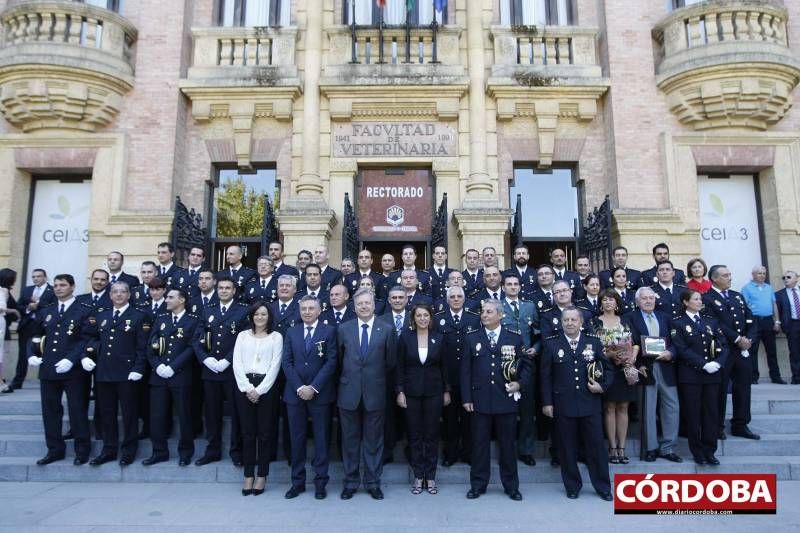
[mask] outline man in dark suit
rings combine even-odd
[[[555,431],[558,435],[557,448],[563,482],[569,499],[577,498],[583,484],[577,463],[578,439],[585,445],[585,454],[592,484],[596,492],[606,501],[612,500],[607,454],[603,441],[602,413],[603,409],[602,393],[610,387],[613,376],[610,366],[604,358],[602,344],[598,338],[581,332],[583,319],[582,313],[576,307],[569,307],[562,312],[561,319],[563,331],[545,339],[541,365],[541,379],[543,414],[555,419]],[[589,374],[591,363],[601,366],[605,381],[601,381],[597,373]]]
[[[277,331],[285,338],[288,330],[296,324],[300,323],[298,300],[296,296],[298,279],[290,274],[283,274],[278,277],[277,290],[278,298],[271,304],[270,313],[273,318],[273,331]],[[271,434],[272,442],[270,449],[276,453],[279,436],[279,428],[283,428],[283,435],[282,442],[284,454],[288,462],[291,457],[291,445],[286,405],[277,394],[274,400],[279,403],[279,415],[273,418],[275,425]],[[282,390],[285,385],[285,375],[281,372],[276,381],[277,390]]]
[[[656,294],[656,310],[672,318],[676,317],[682,314],[683,306],[681,302],[681,293],[688,288],[677,282],[675,276],[676,272],[670,260],[663,260],[657,267],[656,274],[657,282],[650,287]]]
[[[467,345],[460,369],[460,385],[464,410],[471,414],[472,442],[472,458],[470,474],[470,489],[467,494],[467,499],[474,499],[485,493],[490,479],[490,449],[492,429],[495,429],[499,452],[500,479],[505,492],[514,501],[521,500],[517,466],[516,433],[518,406],[521,391],[527,384],[530,378],[530,364],[524,360],[522,340],[519,334],[501,326],[503,316],[502,303],[495,300],[488,300],[483,302],[480,316],[482,327],[467,336]],[[512,364],[517,369],[513,374],[508,370]]]
[[[417,276],[417,271],[408,269],[402,271],[398,280],[400,284],[406,292],[407,298],[406,306],[409,311],[414,305],[421,304],[433,305],[433,300],[419,289],[420,284],[419,284]]]
[[[322,276],[320,266],[314,263],[312,263],[306,266],[304,281],[304,289],[297,292],[298,300],[304,296],[309,295],[315,298],[319,301],[322,311],[325,311],[329,305],[329,297],[328,292],[322,284]]]
[[[274,276],[273,261],[269,256],[264,255],[258,258],[257,263],[257,274],[246,286],[244,290],[244,300],[249,304],[259,301],[270,303],[277,299],[277,284],[278,276]]]
[[[638,309],[629,314],[633,342],[639,349],[636,366],[644,371],[645,401],[643,416],[645,427],[645,461],[652,462],[660,457],[679,464],[683,460],[674,452],[677,445],[680,418],[679,402],[675,369],[675,349],[670,346],[670,317],[655,310],[656,299],[653,290],[647,287],[641,287],[636,292],[636,302]],[[642,337],[643,337],[664,337],[667,349],[657,354],[646,353]],[[660,418],[662,438],[658,439],[657,424],[657,412]]]
[[[42,269],[34,269],[32,273],[32,285],[27,286],[22,290],[20,298],[17,302],[17,308],[20,314],[20,319],[17,332],[18,336],[18,359],[14,377],[8,387],[1,392],[10,393],[17,389],[21,389],[28,372],[28,360],[27,353],[30,340],[36,327],[36,314],[38,310],[56,301],[56,297],[52,287],[47,281],[46,271]]]
[[[649,269],[641,272],[640,279],[640,286],[647,286],[660,282],[657,273],[659,265],[664,262],[670,260],[669,247],[664,243],[659,243],[652,248],[652,253],[655,265]],[[674,283],[684,286],[686,283],[686,277],[684,272],[680,269],[675,269],[674,276]],[[627,279],[630,281],[630,277]]]
[[[156,271],[156,275],[162,279],[170,286],[173,284],[173,278],[175,278],[175,283],[180,285],[179,280],[183,273],[183,269],[177,266],[174,262],[175,251],[173,245],[168,242],[163,242],[158,244],[157,249],[157,257],[158,263]]]
[[[200,317],[206,308],[219,304],[219,297],[216,290],[217,274],[209,268],[205,268],[200,270],[196,277],[197,284],[196,289],[197,296],[191,297],[187,308],[191,313]],[[227,276],[224,272],[220,274]]]
[[[193,381],[193,387],[199,385],[203,389],[205,429],[208,444],[202,457],[195,462],[198,467],[221,460],[222,450],[222,435],[224,404],[227,400],[231,410],[230,457],[234,464],[238,466],[242,464],[242,451],[239,421],[234,404],[236,386],[232,367],[233,350],[238,334],[250,327],[247,317],[247,305],[235,298],[237,284],[226,274],[220,274],[217,283],[218,302],[202,309],[199,322],[193,342],[194,355],[201,366],[200,383]]]
[[[466,284],[464,280],[463,275],[459,270],[451,270],[448,275],[446,288],[453,287],[457,287],[462,288],[466,296]],[[465,308],[478,314],[480,309],[480,302],[466,297],[463,303]],[[438,300],[435,300],[433,305],[435,314],[436,313],[446,310],[448,306],[448,301],[446,297]]]
[[[80,362],[84,356],[89,336],[89,319],[92,314],[92,308],[78,303],[74,296],[75,279],[69,274],[60,274],[54,277],[53,289],[57,302],[38,308],[34,325],[31,329],[31,343],[27,351],[29,366],[39,367],[40,393],[45,435],[48,452],[37,464],[44,465],[64,459],[66,446],[62,433],[63,412],[62,397],[66,393],[69,420],[74,442],[76,456],[73,463],[77,466],[89,461],[90,443],[88,416],[88,391],[86,384],[88,377]]]
[[[479,291],[473,298],[479,302],[489,299],[492,299],[500,302],[505,296],[502,290],[502,277],[499,268],[495,266],[488,266],[483,269],[483,274],[484,288]]]
[[[396,363],[396,337],[391,327],[374,316],[374,294],[368,290],[358,290],[353,297],[358,319],[342,324],[337,333],[337,342],[340,359],[341,374],[339,383],[337,404],[339,408],[342,431],[343,458],[345,477],[341,499],[351,499],[361,482],[359,466],[363,460],[365,470],[363,482],[373,499],[383,499],[380,483],[382,468],[384,421],[387,393],[386,375],[393,370]]]
[[[418,291],[430,297],[431,291],[431,280],[428,272],[416,269],[416,265],[417,255],[413,244],[405,244],[402,249],[401,256],[402,264],[399,270],[393,273],[393,284],[401,284],[401,276],[403,271],[407,270],[411,270],[416,273],[417,287]]]
[[[357,259],[357,263],[358,267],[356,271],[344,277],[344,283],[348,290],[350,295],[354,294],[358,288],[359,280],[363,277],[368,277],[372,278],[375,288],[377,298],[383,298],[386,296],[379,293],[380,285],[383,277],[380,272],[376,272],[371,269],[373,258],[372,253],[368,250],[364,249],[359,252]]]
[[[141,283],[138,278],[132,275],[125,273],[122,269],[124,262],[124,257],[122,253],[118,251],[112,251],[107,256],[106,264],[107,264],[109,276],[109,283],[112,284],[118,281],[122,281],[128,284],[131,289]]]
[[[435,246],[432,256],[434,263],[428,270],[431,286],[431,296],[433,301],[441,300],[445,300],[445,295],[449,273],[454,270],[447,267],[447,249],[443,246]]]
[[[342,282],[343,278],[342,272],[334,268],[329,265],[329,251],[327,246],[323,245],[319,245],[314,250],[314,262],[318,267],[320,271],[320,278],[318,286],[325,292],[328,292],[332,286]],[[301,288],[305,290],[305,282]]]
[[[544,312],[539,314],[539,327],[542,339],[546,338],[561,332],[562,328],[561,318],[563,311],[572,306],[572,292],[566,280],[558,280],[553,285],[552,289],[555,302],[552,308]],[[582,327],[584,331],[588,333],[591,327],[590,323],[592,316],[590,311],[577,308],[582,316]],[[536,351],[540,353],[541,349],[537,347]]]
[[[303,296],[299,303],[301,323],[289,328],[285,339],[281,364],[286,377],[284,396],[287,408],[292,446],[291,467],[292,471],[291,488],[284,494],[287,499],[294,498],[305,491],[306,477],[307,420],[311,418],[314,438],[315,455],[313,460],[315,492],[316,499],[325,499],[328,474],[332,407],[335,397],[335,377],[337,361],[336,327],[319,323],[320,309],[319,300],[312,296]]]
[[[278,276],[286,274],[291,275],[299,279],[299,271],[294,267],[283,262],[284,258],[283,244],[277,241],[269,242],[268,249],[268,253],[273,262],[273,275]]]
[[[329,305],[326,311],[322,312],[319,318],[322,324],[331,326],[336,328],[342,323],[356,318],[355,312],[348,303],[349,295],[347,288],[342,284],[332,286],[329,296]]]
[[[447,291],[447,308],[434,315],[434,327],[442,333],[444,341],[443,351],[451,388],[451,403],[443,409],[444,431],[444,451],[443,466],[450,467],[458,460],[470,464],[472,451],[471,442],[470,414],[464,411],[460,381],[460,368],[462,359],[466,357],[467,345],[467,335],[480,327],[480,320],[477,314],[465,308],[464,288],[460,286],[450,286]]]
[[[776,292],[776,303],[778,307],[780,321],[778,323],[786,336],[789,354],[790,367],[792,375],[791,384],[800,384],[800,287],[798,287],[798,274],[788,269],[783,275],[784,288]]]
[[[194,434],[192,426],[191,400],[192,394],[191,386],[192,380],[191,363],[194,355],[192,345],[199,322],[197,318],[186,311],[185,306],[188,298],[186,292],[181,289],[170,289],[166,297],[167,312],[158,316],[153,324],[148,350],[148,360],[153,371],[149,380],[150,394],[152,455],[141,463],[146,467],[169,460],[169,449],[167,445],[168,429],[172,411],[170,401],[175,408],[179,420],[180,435],[178,444],[179,466],[188,466],[194,453]]]
[[[540,315],[544,312],[553,307],[555,300],[553,294],[553,284],[555,281],[555,273],[551,265],[541,265],[536,269],[537,283],[537,287],[531,295],[531,300],[534,304],[537,311]]]
[[[733,415],[731,419],[731,435],[759,441],[760,437],[748,428],[751,418],[751,404],[752,366],[749,360],[752,343],[751,339],[755,336],[757,325],[741,294],[731,289],[731,271],[724,265],[713,265],[709,270],[709,278],[712,282],[712,289],[703,295],[703,314],[716,319],[728,343],[729,352],[727,360],[721,367],[720,404],[719,414],[721,439],[724,434],[724,423],[726,412],[728,382],[732,383]]]
[[[220,271],[220,274],[224,273],[232,279],[237,286],[237,292],[240,298],[244,297],[244,291],[245,287],[252,279],[256,277],[256,272],[242,264],[243,253],[241,247],[237,245],[233,245],[228,247],[226,251],[226,261],[228,265],[226,269]]]
[[[394,392],[395,384],[395,374],[387,375],[387,384],[386,413],[384,419],[384,440],[383,457],[384,465],[394,461],[394,449],[403,432],[404,416],[396,404]],[[391,327],[396,338],[399,338],[402,331],[410,328],[411,313],[408,304],[408,294],[406,290],[398,285],[388,291],[389,305],[382,316],[377,317]]]
[[[517,275],[520,281],[521,287],[519,298],[523,300],[530,301],[537,286],[537,276],[535,271],[529,264],[530,254],[527,246],[520,243],[515,246],[513,254],[514,265],[510,268],[503,272],[503,279],[508,275],[514,274]]]
[[[484,285],[483,270],[480,265],[481,256],[479,251],[473,248],[466,250],[465,255],[466,268],[462,273],[466,283],[465,290],[465,297],[474,299],[479,292],[483,289]]]
[[[146,352],[151,329],[150,319],[147,314],[136,309],[130,305],[130,289],[125,281],[117,281],[110,286],[111,307],[97,314],[90,328],[92,340],[88,343],[82,365],[90,373],[93,369],[97,397],[95,406],[102,414],[102,425],[103,447],[101,453],[91,460],[90,465],[97,466],[116,460],[120,450],[118,436],[118,403],[121,408],[124,429],[120,465],[127,466],[134,462],[138,446],[138,434],[140,382],[146,371]]]
[[[577,287],[580,287],[580,275],[576,272],[567,270],[566,265],[566,254],[564,250],[559,248],[551,250],[550,258],[551,264],[553,267],[556,282],[562,280],[567,282],[570,288],[574,293]]]
[[[612,271],[616,268],[624,268],[627,276],[627,289],[634,290],[641,286],[646,286],[656,282],[651,279],[649,282],[642,284],[641,279],[642,273],[627,266],[628,254],[628,250],[623,246],[618,246],[613,249],[613,268],[601,271],[599,274],[602,289],[613,287]]]

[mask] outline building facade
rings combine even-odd
[[[103,263],[108,250],[123,250],[129,266],[153,257],[156,243],[170,238],[176,196],[204,217],[214,267],[226,242],[243,242],[249,264],[261,253],[265,193],[275,211],[275,223],[291,263],[297,251],[328,242],[334,261],[341,259],[343,236],[374,251],[398,253],[401,242],[417,242],[419,256],[429,257],[436,227],[436,211],[447,194],[443,223],[452,267],[467,248],[495,247],[503,264],[511,257],[511,221],[520,205],[521,235],[539,262],[553,246],[564,246],[574,258],[590,212],[610,197],[613,243],[629,247],[632,266],[647,268],[653,244],[668,241],[677,267],[697,255],[768,264],[774,279],[782,269],[800,266],[800,109],[791,107],[800,76],[800,3],[775,0],[602,0],[389,0],[382,11],[373,0],[195,0],[189,3],[146,0],[0,0],[0,112],[0,263],[25,271],[45,264],[80,276]]]

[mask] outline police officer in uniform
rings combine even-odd
[[[485,493],[490,477],[490,446],[492,429],[495,430],[499,451],[499,461],[501,482],[507,495],[514,501],[521,500],[517,467],[516,432],[519,393],[527,384],[530,377],[530,368],[523,356],[522,336],[502,326],[502,303],[494,300],[483,301],[481,316],[482,327],[467,336],[467,348],[461,362],[460,375],[463,408],[472,415],[472,460],[470,474],[470,489],[467,494],[467,499],[474,499]]]
[[[325,311],[329,305],[329,291],[322,283],[323,281],[320,266],[315,263],[307,264],[304,279],[304,290],[298,291],[297,296],[298,301],[304,296],[309,295],[315,298],[319,301],[322,311]],[[339,281],[342,281],[340,276]]]
[[[444,435],[444,449],[442,466],[450,467],[459,460],[469,464],[471,460],[471,439],[470,414],[464,411],[460,383],[460,366],[467,347],[466,338],[468,334],[479,329],[480,319],[478,314],[465,308],[464,288],[460,286],[452,286],[447,289],[447,307],[434,315],[433,326],[442,334],[444,346],[443,350],[448,376],[454,376],[451,380],[451,403],[443,409]]]
[[[447,266],[447,249],[443,246],[435,246],[432,255],[434,263],[427,271],[430,277],[431,287],[431,296],[433,301],[444,300],[448,281],[448,275],[454,270]]]
[[[300,322],[298,299],[296,297],[298,279],[292,275],[284,274],[278,277],[278,298],[271,304],[270,313],[273,318],[273,330],[281,334],[284,339],[289,328]],[[290,438],[286,405],[282,400],[280,394],[276,394],[273,399],[280,405],[279,416],[274,418],[275,426],[271,434],[272,442],[269,449],[277,453],[279,430],[282,418],[283,437],[282,441],[283,449],[287,462],[291,457]],[[285,385],[285,374],[281,371],[276,381],[277,390],[282,391]]]
[[[109,278],[109,283],[112,284],[118,281],[122,281],[127,283],[131,289],[141,283],[138,278],[132,275],[125,273],[122,269],[124,262],[124,257],[122,253],[118,251],[113,251],[108,254],[106,263],[108,268]]]
[[[483,269],[480,265],[481,254],[478,250],[471,248],[465,251],[465,256],[466,267],[462,273],[465,281],[465,298],[473,298],[483,289],[484,285]]]
[[[314,250],[314,262],[318,267],[320,271],[320,280],[318,285],[324,293],[329,292],[331,287],[342,282],[344,277],[341,271],[329,265],[329,251],[327,246],[323,245],[319,245]],[[300,290],[305,291],[306,285],[305,276],[300,284]]]
[[[170,458],[167,443],[169,422],[173,412],[169,407],[171,399],[178,416],[180,435],[178,444],[179,466],[188,466],[194,453],[194,444],[191,412],[192,382],[191,365],[193,358],[192,342],[199,324],[198,318],[188,313],[185,308],[188,296],[182,289],[170,289],[166,297],[167,312],[157,317],[153,325],[148,348],[148,360],[153,371],[150,377],[151,438],[153,451],[151,456],[143,461],[142,465],[149,466],[166,461]]]
[[[603,441],[602,414],[603,410],[602,393],[610,387],[613,376],[610,366],[603,356],[602,344],[597,337],[581,332],[583,315],[576,307],[569,307],[562,311],[561,320],[563,331],[545,339],[541,365],[541,378],[543,413],[555,419],[555,431],[558,436],[557,447],[562,477],[568,499],[578,498],[582,483],[577,461],[579,436],[586,449],[585,453],[591,481],[595,490],[603,500],[612,501],[607,453]]]
[[[298,269],[284,262],[283,244],[277,241],[271,241],[268,246],[268,253],[273,262],[273,275],[279,277],[286,274],[293,276],[299,280],[299,273]]]
[[[81,465],[87,463],[90,450],[90,442],[88,416],[87,375],[80,362],[85,353],[86,344],[89,340],[88,321],[93,309],[77,302],[74,296],[74,278],[68,274],[60,274],[54,277],[53,288],[57,301],[38,310],[36,316],[28,353],[29,366],[39,367],[40,390],[45,436],[48,452],[37,464],[44,465],[64,459],[66,448],[62,433],[63,412],[62,397],[66,392],[69,420],[74,439],[75,453],[74,465]]]
[[[532,301],[534,291],[537,287],[537,276],[535,270],[529,266],[530,255],[527,246],[520,243],[515,246],[513,254],[514,266],[503,272],[503,278],[509,275],[513,274],[517,276],[520,282],[521,288],[519,296],[522,300]]]
[[[416,274],[417,286],[417,290],[429,297],[431,296],[431,279],[429,273],[425,271],[417,270],[415,264],[417,259],[417,255],[413,244],[405,244],[402,249],[401,256],[402,264],[401,268],[392,274],[393,282],[388,286],[390,288],[395,285],[402,285],[401,274],[407,270],[413,270]],[[416,303],[432,303],[432,300],[427,302],[413,302]]]
[[[193,314],[200,316],[207,307],[219,304],[219,298],[216,291],[216,273],[208,267],[200,270],[195,276],[197,283],[195,296],[190,295],[190,302],[187,308]]]
[[[676,272],[670,260],[664,260],[657,265],[656,276],[657,282],[651,285],[651,289],[656,293],[656,310],[670,317],[676,317],[680,315],[682,311],[681,296],[682,292],[686,290],[686,286],[679,283],[676,277]]]
[[[602,290],[614,286],[612,271],[617,268],[624,268],[627,278],[627,290],[635,290],[642,285],[641,278],[642,274],[640,271],[627,267],[628,251],[624,246],[618,246],[613,249],[613,268],[599,272]],[[651,276],[651,280],[642,284],[646,286],[654,282]]]
[[[194,463],[199,467],[221,460],[222,448],[222,433],[224,402],[228,402],[231,415],[230,456],[235,466],[242,466],[242,452],[240,428],[234,402],[234,396],[236,384],[231,366],[234,346],[239,332],[249,328],[247,316],[248,305],[235,299],[236,283],[226,274],[220,274],[217,284],[219,302],[203,310],[193,343],[194,352],[197,359],[202,366],[202,385],[204,392],[204,419],[208,444],[203,456]]]
[[[273,262],[270,257],[265,255],[258,258],[257,263],[257,274],[246,286],[244,290],[244,299],[250,304],[259,301],[270,303],[277,299],[277,283],[278,277],[274,275]]]
[[[715,319],[700,314],[703,304],[703,298],[698,291],[688,289],[682,292],[681,299],[686,311],[672,320],[671,339],[676,352],[677,374],[681,414],[685,421],[690,450],[696,463],[700,465],[719,465],[719,460],[715,457],[720,419],[719,409],[720,384],[722,380],[720,369],[725,366],[729,355],[728,344],[723,331]]]
[[[385,295],[378,293],[380,286],[383,277],[380,272],[376,272],[371,269],[373,258],[372,253],[365,249],[360,251],[357,257],[357,270],[352,273],[345,276],[344,283],[348,290],[350,297],[358,290],[359,280],[364,277],[370,277],[373,281],[375,289],[376,295],[385,298]]]
[[[332,286],[329,296],[329,307],[320,315],[319,320],[325,325],[337,327],[342,323],[348,320],[356,318],[356,314],[348,302],[349,297],[348,290],[345,286],[340,284]]]
[[[669,247],[664,243],[659,243],[654,246],[652,250],[652,255],[655,262],[655,265],[649,269],[641,272],[640,279],[640,286],[648,286],[659,282],[657,273],[659,265],[666,261],[670,261]],[[675,283],[682,286],[686,286],[686,280],[685,273],[680,269],[674,269],[674,279]]]
[[[243,252],[241,247],[236,245],[227,247],[226,254],[226,260],[228,267],[218,273],[218,276],[223,273],[229,276],[233,280],[237,287],[238,298],[243,298],[245,286],[256,276],[256,272],[252,269],[245,266],[242,263]]]
[[[131,287],[131,304],[138,309],[145,305],[150,297],[149,292],[149,284],[153,279],[157,277],[157,267],[154,261],[143,261],[140,267],[141,284]]]
[[[156,275],[162,279],[169,286],[178,281],[183,274],[183,269],[176,265],[174,261],[175,250],[172,244],[167,242],[162,242],[157,245],[157,254],[158,264],[156,270]],[[173,277],[176,280],[173,282]]]
[[[760,436],[752,432],[748,426],[751,419],[751,404],[752,366],[749,357],[758,355],[749,353],[757,326],[751,311],[740,293],[731,289],[731,271],[724,265],[714,265],[709,270],[709,278],[712,282],[712,288],[703,295],[704,314],[717,320],[728,344],[729,351],[727,361],[722,365],[719,402],[720,438],[724,439],[724,420],[726,411],[728,382],[732,382],[733,415],[731,419],[731,435],[755,440],[759,440]]]
[[[121,408],[123,427],[120,466],[128,466],[135,460],[138,444],[139,398],[141,390],[140,383],[146,371],[146,352],[151,329],[149,315],[130,306],[130,289],[126,282],[119,281],[111,284],[110,293],[112,306],[98,313],[91,328],[93,339],[87,346],[86,354],[94,363],[96,394],[96,407],[102,413],[103,429],[103,447],[101,453],[91,460],[90,465],[97,466],[116,460],[120,450],[118,438],[118,403]]]

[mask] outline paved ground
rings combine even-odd
[[[240,531],[347,532],[374,531],[389,532],[426,531],[490,532],[501,531],[553,531],[588,532],[633,530],[677,533],[724,531],[765,531],[764,527],[777,527],[786,532],[800,530],[800,482],[779,482],[778,487],[778,514],[773,516],[688,517],[613,516],[612,504],[602,501],[590,491],[584,491],[578,501],[566,500],[561,485],[552,483],[523,485],[524,502],[513,502],[496,489],[476,501],[465,500],[466,485],[443,485],[438,495],[411,495],[406,487],[397,484],[385,487],[386,499],[378,503],[362,492],[346,503],[338,498],[338,486],[332,485],[328,500],[319,502],[308,492],[291,501],[284,500],[283,495],[287,487],[268,484],[266,493],[257,497],[239,495],[239,484],[196,484],[0,483],[0,532],[103,532],[233,532]]]

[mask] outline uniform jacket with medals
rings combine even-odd
[[[341,316],[339,321],[336,320],[336,310],[332,307],[330,307],[320,314],[319,319],[322,324],[336,328],[341,324],[349,320],[357,318],[356,314],[349,301],[345,306],[344,311],[341,311]]]
[[[729,348],[722,330],[716,320],[705,316],[701,317],[701,326],[697,325],[687,314],[683,314],[673,319],[670,334],[673,346],[676,353],[677,377],[679,383],[692,384],[721,383],[721,371],[710,374],[702,369],[705,364],[714,361],[724,367],[729,357]]]
[[[159,315],[154,322],[151,331],[148,347],[148,362],[153,370],[150,379],[150,386],[190,386],[192,372],[190,364],[194,355],[192,343],[200,324],[197,316],[185,311],[177,323],[173,326],[173,314],[169,312]],[[156,369],[162,364],[169,366],[174,371],[174,375],[168,379],[164,379],[157,374]]]
[[[271,304],[270,312],[273,318],[273,330],[278,332],[285,338],[287,330],[291,327],[300,322],[299,307],[298,298],[295,296],[287,305],[284,314],[280,312],[282,302],[277,299]]]
[[[129,373],[134,372],[145,375],[147,367],[147,348],[151,330],[151,321],[148,314],[136,309],[130,303],[123,313],[115,320],[113,306],[89,319],[89,332],[92,338],[87,344],[86,353],[96,364],[94,380],[98,382],[124,382],[128,380]]]
[[[727,290],[728,296],[727,300],[716,289],[712,288],[703,295],[704,308],[701,314],[715,319],[732,349],[738,353],[742,350],[735,348],[736,339],[741,336],[752,339],[757,335],[757,326],[750,310],[741,294],[733,290]]]
[[[520,383],[521,390],[525,389],[531,378],[531,366],[522,352],[523,348],[522,338],[518,333],[501,326],[500,334],[493,348],[484,327],[480,325],[479,329],[467,335],[465,352],[461,362],[460,379],[462,403],[472,403],[475,411],[482,414],[502,414],[517,413],[519,403],[513,399],[505,389],[506,381],[502,368],[503,355],[507,353],[518,361],[516,381]]]
[[[39,368],[39,379],[54,380],[65,380],[87,375],[80,363],[85,353],[87,343],[91,340],[89,319],[93,315],[94,311],[92,307],[80,303],[76,299],[65,311],[63,315],[59,316],[59,301],[39,309],[36,315],[35,324],[32,328],[32,336],[28,351],[28,356],[34,355],[41,357],[43,361]],[[56,372],[55,365],[63,359],[67,359],[73,363],[73,367],[68,372],[60,374]]]
[[[554,406],[554,416],[583,417],[602,414],[603,394],[593,393],[588,389],[588,370],[591,363],[602,366],[603,378],[593,378],[603,386],[604,391],[609,389],[613,380],[612,368],[604,356],[602,345],[598,337],[581,332],[576,349],[573,351],[567,338],[563,331],[545,339],[540,371],[541,375],[541,384],[542,404]]]
[[[452,312],[448,306],[442,311],[435,313],[433,322],[435,329],[442,334],[443,342],[444,363],[447,368],[451,389],[460,390],[460,367],[467,348],[467,335],[478,330],[481,326],[479,316],[472,311],[463,308],[459,313],[459,324],[455,325]]]
[[[260,276],[256,276],[253,280],[246,284],[243,293],[243,298],[247,303],[251,304],[257,301],[262,301],[270,303],[277,299],[277,283],[278,277],[273,274],[267,283],[265,288],[261,286],[261,280]]]
[[[310,348],[306,349],[305,338],[305,324],[301,322],[290,328],[284,338],[284,346],[281,363],[282,368],[286,378],[286,383],[283,398],[288,403],[295,404],[305,401],[298,398],[297,391],[301,386],[310,385],[317,391],[313,399],[308,401],[309,404],[329,404],[334,402],[336,398],[335,378],[337,367],[337,350],[336,327],[323,324],[318,320],[312,336]]]
[[[246,303],[234,301],[228,302],[225,314],[221,314],[221,307],[220,303],[208,306],[201,312],[193,341],[193,347],[194,353],[200,363],[203,380],[216,381],[224,381],[233,380],[232,361],[233,350],[237,336],[242,331],[250,328],[247,313],[248,307]],[[226,360],[232,364],[221,373],[214,372],[206,367],[202,362],[209,357],[219,360]]]

